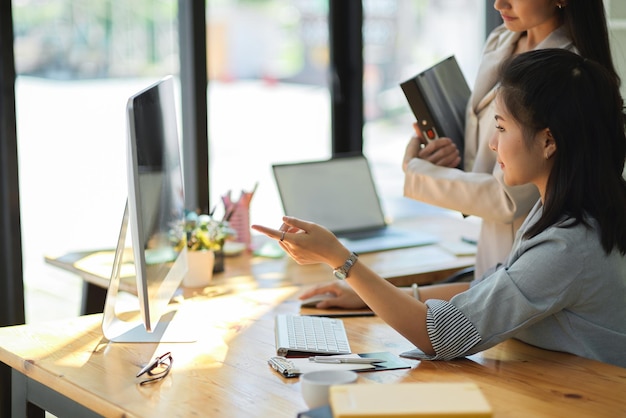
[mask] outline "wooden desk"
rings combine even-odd
[[[475,219],[464,219],[456,212],[441,210],[432,213],[424,214],[410,220],[404,220],[398,224],[431,234],[439,239],[440,244],[395,250],[361,255],[361,259],[382,276],[398,286],[408,286],[413,283],[426,284],[440,281],[462,269],[474,265],[475,255],[455,255],[441,246],[447,243],[461,243],[461,237],[477,237],[480,225]],[[225,271],[214,276],[213,284],[220,286],[276,287],[293,284],[308,284],[332,279],[332,270],[325,265],[314,265],[300,266],[287,257],[277,260],[255,257],[248,253],[235,257],[227,257],[225,263]],[[86,314],[102,312],[105,297],[114,255],[113,250],[98,252],[92,251],[46,256],[45,262],[78,275],[84,280],[81,314]],[[125,276],[121,281],[120,290],[136,293],[133,276]],[[99,257],[91,263],[84,262],[93,257]]]
[[[285,379],[267,366],[267,359],[275,353],[273,325],[275,313],[297,312],[298,304],[292,297],[300,290],[296,285],[282,288],[260,289],[208,299],[202,298],[186,301],[183,305],[187,313],[196,316],[192,323],[201,330],[199,342],[184,344],[136,344],[106,343],[100,330],[101,314],[95,314],[62,321],[0,328],[0,360],[13,368],[13,418],[24,417],[27,402],[32,402],[58,416],[152,417],[156,416],[257,417],[293,417],[307,408],[300,394],[299,379]],[[410,360],[411,369],[361,373],[357,384],[375,384],[417,382],[476,382],[493,408],[495,417],[623,417],[626,410],[626,369],[570,355],[542,350],[511,339],[483,353],[465,359],[447,362],[421,362]],[[387,351],[398,354],[412,347],[407,341],[376,317],[344,318],[353,352]],[[161,382],[148,386],[140,386],[135,375],[141,366],[155,356],[171,350],[174,358],[172,372]]]

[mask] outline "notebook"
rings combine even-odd
[[[489,418],[493,416],[493,411],[480,389],[474,382],[438,382],[436,383],[398,383],[354,385],[343,385],[333,386],[329,388],[331,410],[334,418],[362,418],[399,417],[405,418],[414,417],[432,418],[437,417]]]
[[[471,93],[463,74],[454,56],[450,56],[410,79],[399,84],[402,89],[422,131],[427,138],[433,140],[439,137],[448,137],[452,139],[463,157],[464,141],[465,111]],[[463,162],[458,167],[462,168]]]
[[[285,214],[322,225],[329,229],[351,250],[359,254],[435,243],[437,239],[432,235],[416,230],[403,229],[387,225],[381,202],[374,183],[369,162],[363,155],[340,157],[328,160],[272,165],[273,172]]]

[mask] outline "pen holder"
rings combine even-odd
[[[242,192],[242,197],[237,201],[231,201],[229,194],[223,196],[222,199],[224,204],[226,216],[230,226],[236,233],[235,242],[245,243],[246,249],[251,250],[250,217],[250,201],[253,193]]]
[[[236,207],[230,220],[230,226],[236,231],[237,235],[235,239],[238,242],[244,243],[249,251],[251,248],[250,219],[250,215],[249,206],[242,204],[244,203],[240,201],[235,204]]]

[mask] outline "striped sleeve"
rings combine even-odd
[[[433,360],[448,360],[463,356],[473,347],[482,340],[475,326],[466,318],[464,314],[453,305],[443,300],[427,300],[426,304],[428,308],[427,317],[427,329],[431,343],[436,354],[428,357]]]

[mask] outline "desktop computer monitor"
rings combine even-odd
[[[127,158],[128,196],[117,246],[111,279],[107,293],[102,326],[105,337],[110,341],[127,342],[190,341],[194,339],[188,335],[186,324],[173,323],[176,310],[168,311],[170,302],[187,271],[186,250],[186,237],[184,229],[184,195],[182,167],[174,101],[173,78],[169,75],[129,98],[127,106],[128,129]],[[121,265],[130,260],[134,265],[140,318],[132,320],[123,319],[115,310],[119,285]],[[128,233],[131,237],[132,256],[126,246]]]

